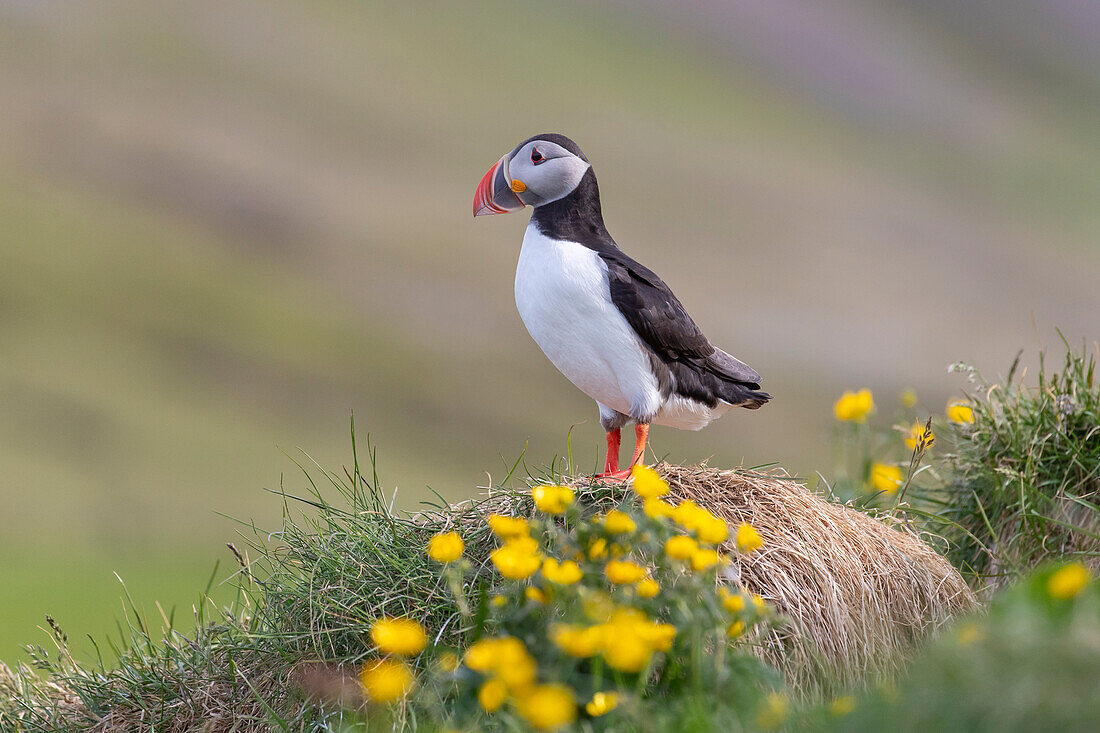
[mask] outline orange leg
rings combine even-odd
[[[619,427],[607,432],[607,453],[604,472],[598,475],[597,478],[603,478],[613,476],[619,472],[618,463],[621,438],[621,433]]]
[[[647,444],[649,428],[649,423],[638,423],[635,425],[636,439],[636,445],[630,466],[631,468],[638,463],[644,458],[644,454]]]
[[[615,481],[624,481],[631,476],[631,468],[643,458],[648,436],[649,424],[641,423],[635,425],[636,444],[633,456],[629,468],[622,470],[618,470],[618,459],[621,437],[619,429],[607,432],[608,451],[604,472],[596,476],[596,478],[609,479]]]

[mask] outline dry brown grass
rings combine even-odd
[[[852,508],[831,503],[781,473],[768,474],[694,466],[685,467],[661,463],[655,468],[669,481],[674,499],[692,499],[736,526],[745,521],[758,529],[766,545],[748,557],[732,551],[731,579],[770,602],[793,623],[761,640],[761,655],[782,670],[793,685],[803,689],[819,688],[822,682],[858,683],[872,674],[891,674],[899,670],[904,655],[921,637],[959,613],[976,607],[975,597],[958,572],[948,562],[901,525],[895,527]]]

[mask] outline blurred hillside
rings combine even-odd
[[[775,402],[757,413],[733,414],[698,435],[655,429],[652,447],[673,461],[779,463],[808,475],[829,470],[828,409],[838,390],[870,385],[886,410],[898,388],[914,386],[932,412],[961,386],[943,367],[962,358],[993,374],[1006,368],[1017,349],[1051,342],[1057,325],[1074,341],[1100,332],[1100,135],[1100,7],[1070,0],[769,2],[374,3],[0,0],[0,451],[4,528],[0,536],[0,658],[12,659],[48,610],[74,636],[108,630],[120,594],[109,573],[118,569],[136,597],[188,607],[234,528],[219,512],[277,529],[280,505],[261,488],[299,489],[299,446],[329,469],[348,462],[347,416],[379,446],[382,480],[409,509],[432,488],[458,500],[523,452],[532,466],[564,453],[570,425],[579,466],[595,466],[602,439],[593,404],[560,376],[531,342],[513,309],[512,277],[526,215],[470,220],[470,199],[483,171],[522,138],[544,130],[570,134],[595,163],[610,231],[627,251],[662,274],[713,340],[760,370]]]

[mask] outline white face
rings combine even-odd
[[[508,161],[508,175],[513,182],[513,191],[517,188],[514,182],[521,182],[524,189],[516,194],[523,203],[536,207],[563,198],[575,189],[590,166],[587,162],[555,143],[542,140],[534,140],[523,145],[511,154]]]

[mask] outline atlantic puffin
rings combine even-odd
[[[655,273],[624,253],[613,240],[604,223],[597,182],[591,163],[574,141],[560,134],[549,133],[531,137],[500,158],[482,177],[473,199],[473,216],[510,213],[531,205],[533,212],[522,243],[515,279],[515,300],[521,319],[535,342],[559,371],[598,405],[601,425],[607,434],[607,458],[601,478],[624,479],[644,455],[650,424],[698,431],[733,407],[759,409],[771,396],[760,390],[761,376],[749,366],[711,344],[670,289]],[[619,471],[620,428],[633,420],[637,439],[630,467]]]

